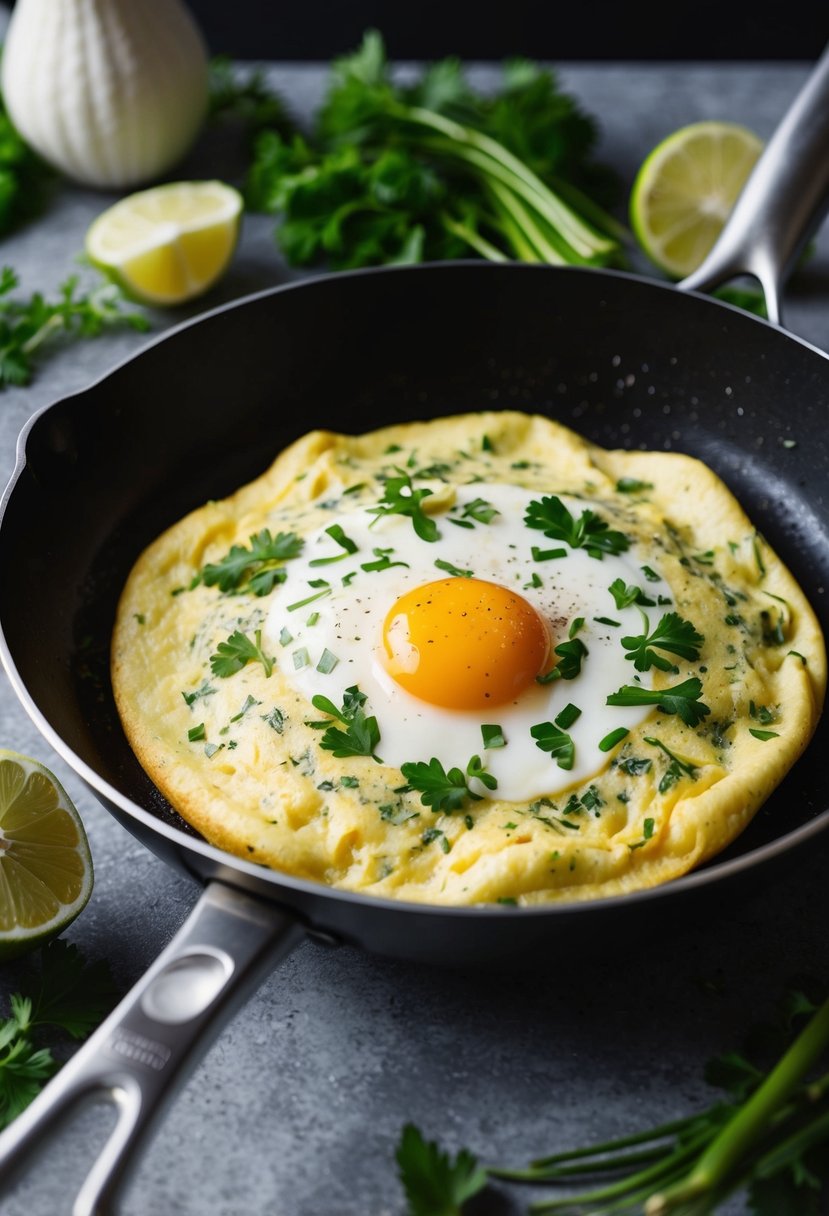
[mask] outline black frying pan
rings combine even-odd
[[[723,477],[826,618],[821,589],[829,576],[829,505],[823,492],[829,461],[829,359],[770,324],[719,303],[619,273],[511,265],[451,264],[330,276],[254,296],[175,330],[91,388],[46,409],[26,428],[0,520],[0,569],[16,573],[0,582],[1,652],[13,686],[47,739],[124,825],[157,853],[204,881],[205,892],[182,930],[130,995],[0,1141],[0,1182],[21,1162],[45,1127],[90,1092],[108,1092],[122,1109],[121,1119],[76,1202],[75,1214],[112,1212],[130,1158],[171,1084],[206,1046],[206,1036],[304,931],[411,959],[468,963],[537,958],[564,942],[602,940],[699,911],[761,880],[829,828],[824,772],[829,720],[824,720],[810,749],[733,847],[703,870],[652,891],[600,901],[526,909],[421,907],[344,893],[264,869],[211,848],[176,815],[142,772],[121,731],[109,684],[108,648],[117,597],[135,557],[161,529],[207,498],[223,496],[264,469],[278,450],[312,426],[359,432],[397,420],[503,407],[548,413],[601,445],[681,450],[702,458]],[[798,251],[788,227],[775,231],[781,191],[768,177],[778,133],[758,171],[765,197],[775,203],[759,231],[776,257],[753,264],[777,313],[777,277]],[[736,268],[739,226],[757,249],[757,197],[741,221],[739,214],[697,284]],[[829,129],[826,55],[798,105]],[[801,238],[818,214],[818,193],[798,218]]]

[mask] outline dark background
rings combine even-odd
[[[375,27],[384,34],[390,54],[395,59],[430,58],[453,54],[466,58],[495,59],[518,54],[545,60],[667,60],[816,59],[829,38],[829,10],[823,0],[723,0],[719,3],[654,4],[575,0],[502,0],[489,4],[467,0],[360,0],[303,0],[291,4],[270,0],[187,0],[206,35],[211,51],[246,59],[326,59],[354,48],[366,28]]]

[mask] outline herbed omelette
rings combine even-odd
[[[445,904],[582,900],[650,887],[687,872],[732,842],[802,752],[814,729],[825,696],[826,658],[820,627],[802,591],[715,474],[696,459],[674,453],[605,451],[546,418],[505,411],[394,426],[357,437],[313,431],[280,454],[266,473],[224,501],[207,503],[170,528],[141,555],[122,594],[113,639],[111,674],[124,729],[143,766],[174,807],[212,843],[239,856],[299,877],[378,896]]]

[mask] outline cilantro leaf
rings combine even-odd
[[[710,708],[699,700],[702,693],[702,682],[696,677],[692,677],[670,688],[649,690],[638,686],[624,686],[615,693],[608,696],[606,704],[613,706],[657,705],[666,714],[677,714],[687,726],[695,726],[710,713]]]
[[[663,615],[652,633],[648,633],[649,624],[645,618],[646,630],[640,635],[622,637],[621,642],[623,647],[630,652],[625,658],[632,660],[637,671],[644,671],[653,666],[663,671],[675,670],[674,664],[655,652],[655,648],[677,655],[690,661],[698,660],[705,637],[698,633],[693,624],[674,611]]]
[[[303,540],[294,533],[281,533],[273,537],[267,528],[249,538],[250,548],[235,544],[219,562],[206,565],[195,578],[191,586],[196,586],[200,581],[209,586],[217,585],[225,593],[240,589],[249,575],[248,587],[257,597],[268,594],[276,584],[284,581],[287,575],[281,563],[299,555],[304,545]]]
[[[435,521],[425,513],[421,504],[426,497],[431,496],[432,492],[427,486],[415,490],[410,476],[402,469],[397,467],[398,477],[388,477],[385,483],[383,496],[377,506],[368,508],[369,513],[379,518],[397,514],[411,518],[415,533],[423,540],[429,542],[437,541],[440,535]]]
[[[528,505],[524,521],[526,526],[541,530],[546,537],[563,541],[572,548],[583,548],[593,557],[601,559],[605,553],[617,554],[629,549],[629,540],[625,534],[610,529],[608,524],[591,510],[585,509],[577,520],[557,496],[546,496],[538,500],[532,500]]]
[[[413,1124],[407,1124],[403,1130],[396,1154],[400,1178],[408,1203],[408,1216],[461,1216],[463,1205],[486,1186],[488,1176],[478,1165],[476,1158],[464,1148],[453,1159],[434,1142],[426,1141],[420,1131]]]
[[[345,689],[342,707],[338,709],[330,699],[320,694],[312,696],[313,707],[335,718],[344,725],[345,730],[332,726],[326,728],[319,745],[339,759],[356,756],[370,756],[380,762],[375,752],[380,740],[380,733],[376,717],[366,715],[364,708],[367,698],[356,685]]]
[[[16,1037],[0,1056],[0,1127],[6,1127],[26,1108],[42,1089],[43,1085],[57,1070],[57,1064],[48,1048],[37,1049],[27,1037]]]
[[[254,641],[238,629],[225,641],[218,643],[216,653],[210,657],[210,665],[213,675],[222,678],[227,678],[237,673],[250,661],[257,661],[262,664],[266,677],[270,677],[273,669],[273,660],[267,657],[261,647],[261,630],[256,631]]]
[[[551,722],[544,722],[531,727],[530,734],[535,739],[537,748],[551,753],[552,758],[556,759],[559,769],[568,770],[573,769],[575,753],[575,746],[571,737],[566,731],[559,728]]]

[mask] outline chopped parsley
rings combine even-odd
[[[695,726],[710,713],[709,707],[700,701],[702,690],[701,681],[696,677],[692,677],[670,688],[651,690],[636,686],[624,686],[606,699],[606,704],[612,706],[657,705],[665,714],[677,714],[686,725]]]
[[[331,726],[327,726],[320,742],[321,748],[332,752],[335,757],[370,756],[380,763],[379,758],[375,753],[381,737],[375,716],[366,716],[364,708],[367,698],[356,685],[345,689],[342,706],[339,710],[328,698],[320,694],[311,697],[314,707],[338,720],[346,729]]]
[[[407,762],[401,765],[401,772],[411,789],[420,792],[422,804],[430,807],[435,811],[451,812],[462,809],[469,800],[478,801],[483,797],[470,789],[467,779],[477,778],[490,790],[497,788],[497,780],[485,771],[478,756],[472,756],[465,772],[455,766],[447,771],[436,757],[427,762]]]
[[[217,586],[222,593],[245,589],[257,596],[268,595],[275,585],[285,581],[287,575],[282,563],[299,555],[303,547],[304,541],[294,533],[279,533],[274,537],[267,528],[249,537],[250,549],[240,545],[233,545],[227,554],[219,562],[206,565],[192,581],[191,588],[203,583],[208,586]]]
[[[566,731],[570,728],[581,715],[582,711],[572,703],[568,703],[565,707],[556,717],[554,721],[559,728]]]
[[[645,492],[654,489],[653,483],[648,482],[629,477],[623,477],[618,480],[615,487],[617,492],[629,494],[633,494]]]
[[[631,653],[625,657],[632,660],[637,671],[647,671],[651,666],[663,671],[676,671],[675,666],[662,655],[657,654],[656,650],[662,650],[691,661],[698,660],[704,637],[697,632],[693,624],[673,611],[663,615],[652,633],[648,633],[649,624],[645,616],[646,630],[640,635],[628,636],[621,639],[622,646]]]
[[[501,726],[493,724],[481,724],[481,730],[484,749],[496,749],[506,747],[506,740]]]
[[[386,479],[383,496],[379,505],[366,509],[378,519],[391,515],[402,515],[410,518],[415,532],[422,540],[429,542],[437,541],[440,535],[435,521],[426,514],[421,505],[424,499],[432,494],[431,490],[425,487],[414,489],[410,476],[398,466],[395,471],[400,475]]]
[[[651,737],[645,737],[644,741],[650,745],[658,748],[667,756],[670,762],[658,785],[658,793],[665,793],[685,775],[694,780],[698,773],[697,767],[674,752],[658,739]]]
[[[598,744],[599,750],[603,752],[607,752],[611,750],[629,734],[629,729],[621,727],[608,733]]]
[[[551,683],[558,679],[572,680],[580,674],[582,663],[588,652],[587,648],[579,638],[573,638],[554,647],[554,652],[559,658],[557,665],[544,675],[536,677],[536,681],[541,684]]]
[[[482,498],[476,498],[471,502],[464,505],[461,518],[473,520],[485,524],[490,524],[493,518],[501,512],[491,504]]]
[[[629,540],[623,533],[611,530],[606,522],[589,509],[584,511],[577,520],[557,496],[545,496],[538,500],[532,500],[528,505],[524,521],[527,527],[540,529],[546,537],[563,541],[572,548],[584,548],[590,556],[601,559],[605,553],[617,554],[629,549]]]
[[[389,555],[394,553],[394,548],[374,548],[372,551],[376,560],[365,563],[361,563],[361,569],[367,572],[378,572],[394,567],[399,566],[408,568],[410,564],[402,561],[392,561]]]
[[[573,769],[575,754],[575,746],[569,734],[565,731],[560,729],[551,722],[544,722],[531,727],[530,734],[535,739],[537,748],[550,753],[552,758],[556,759],[559,769],[568,770]]]
[[[646,596],[640,587],[633,585],[626,585],[621,578],[616,578],[608,589],[614,599],[617,609],[623,609],[634,604],[642,606],[654,606],[655,601]]]
[[[309,566],[316,567],[340,561],[357,552],[358,548],[357,543],[347,536],[339,524],[335,523],[325,529],[325,533],[331,537],[341,549],[340,553],[331,556],[313,559],[309,562]]]
[[[446,572],[451,575],[456,577],[473,578],[473,571],[460,568],[448,561],[443,559],[436,559],[434,565],[439,569]]]
[[[206,736],[205,727],[205,723],[202,722],[188,730],[188,741],[193,742],[204,740]]]

